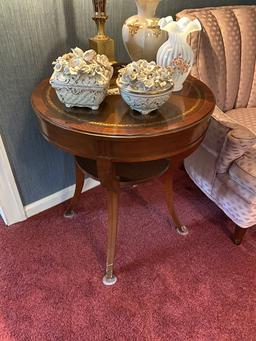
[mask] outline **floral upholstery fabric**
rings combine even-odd
[[[213,91],[216,97],[217,105],[214,112],[205,138],[202,144],[190,157],[185,160],[185,168],[192,179],[210,199],[214,201],[235,223],[242,227],[248,227],[256,224],[256,69],[255,65],[256,59],[256,6],[224,6],[226,7],[207,8],[186,10],[179,13],[177,17],[187,16],[199,19],[203,28],[201,32],[192,34],[189,38],[195,57],[192,73],[206,83]]]

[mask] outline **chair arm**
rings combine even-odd
[[[242,155],[250,148],[256,143],[256,135],[248,129],[240,125],[235,121],[233,120],[220,109],[216,106],[211,119],[210,125],[205,138],[202,144],[209,152],[215,155],[218,160],[218,172],[225,172],[229,166],[231,162],[238,158]],[[228,162],[228,160],[231,156],[232,161]],[[226,161],[227,155],[228,157]]]
[[[230,131],[227,135],[221,151],[216,165],[216,173],[225,173],[234,161],[239,158],[247,151],[256,144],[256,135],[246,128],[238,125]]]
[[[209,152],[217,157],[219,156],[227,135],[232,129],[232,125],[229,121],[224,112],[216,106],[213,113],[211,118],[209,127],[204,140],[202,144]]]

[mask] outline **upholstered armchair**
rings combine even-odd
[[[194,50],[195,62],[192,70],[192,74],[207,84],[214,91],[217,105],[212,117],[206,137],[197,151],[185,160],[185,167],[187,172],[192,179],[205,194],[218,205],[235,224],[234,242],[239,245],[247,229],[256,224],[256,69],[255,65],[256,57],[256,6],[225,6],[227,7],[208,8],[185,10],[179,13],[176,17],[186,16],[199,19],[203,28],[200,33],[193,33],[189,38],[189,42]]]

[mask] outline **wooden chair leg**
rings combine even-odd
[[[74,209],[77,204],[78,201],[83,187],[85,175],[83,171],[81,169],[76,162],[76,186],[74,195],[70,202],[68,207],[65,212],[64,215],[65,218],[72,218],[74,215]]]
[[[242,228],[236,225],[234,233],[233,240],[236,245],[240,245],[246,232],[249,229],[247,228]]]

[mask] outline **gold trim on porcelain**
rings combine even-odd
[[[161,30],[159,26],[157,25],[148,26],[146,27],[140,24],[127,24],[127,26],[132,37],[133,37],[137,34],[139,30],[145,28],[151,30],[152,30],[154,36],[157,38],[160,36],[162,31]]]

